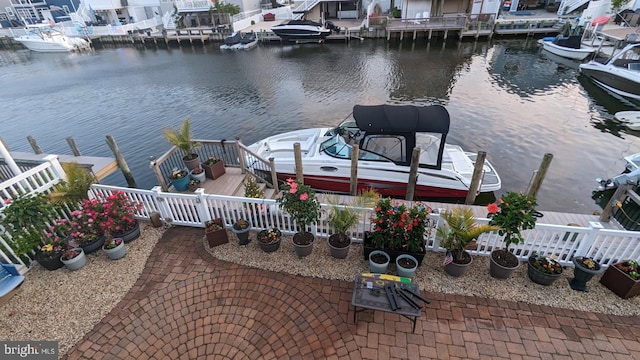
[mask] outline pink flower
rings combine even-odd
[[[306,201],[308,198],[308,194],[306,193],[304,193],[300,195],[300,200],[302,201]]]
[[[497,213],[499,210],[499,206],[494,203],[492,203],[487,206],[488,213],[489,212],[491,214]]]
[[[291,187],[289,191],[289,193],[294,194],[297,192],[297,188],[293,187]]]

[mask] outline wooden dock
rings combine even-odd
[[[60,163],[68,163],[75,162],[82,166],[91,170],[95,174],[96,178],[100,181],[118,170],[118,164],[114,158],[104,157],[84,156],[62,155],[54,155],[58,157]],[[18,164],[26,164],[30,163],[35,164],[39,164],[45,162],[44,158],[52,154],[37,154],[22,152],[15,152],[13,151],[9,153]]]

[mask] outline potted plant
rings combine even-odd
[[[472,209],[467,207],[456,207],[451,211],[447,211],[439,215],[444,221],[444,225],[440,227],[435,231],[440,241],[440,246],[448,250],[443,263],[445,272],[450,275],[456,277],[462,276],[466,271],[467,267],[472,263],[472,256],[465,250],[474,246],[475,240],[482,234],[491,231],[499,230],[499,227],[490,225],[478,225],[474,217]]]
[[[134,216],[142,210],[142,203],[131,199],[124,191],[117,190],[113,190],[111,194],[101,199],[103,203],[103,214],[102,229],[105,234],[109,234],[110,237],[121,238],[125,244],[137,239],[140,235],[140,224]]]
[[[179,169],[174,169],[170,174],[169,178],[176,191],[186,191],[188,188],[189,179],[187,171]]]
[[[38,263],[46,269],[52,271],[60,268],[64,265],[60,259],[64,250],[67,248],[67,240],[68,224],[66,219],[55,220],[54,225],[50,226],[48,231],[45,234],[43,244],[36,253],[36,259]]]
[[[556,260],[544,255],[533,253],[528,259],[528,275],[531,280],[536,283],[547,286],[550,285],[562,275],[563,269],[561,265]]]
[[[180,130],[169,128],[163,130],[163,134],[167,140],[169,144],[177,147],[184,152],[183,161],[188,170],[192,170],[200,165],[199,157],[195,150],[201,146],[201,144],[193,141],[190,126],[190,119],[185,119],[182,123]]]
[[[257,198],[259,199],[264,198],[264,190],[259,187],[252,175],[245,180],[244,185],[244,196],[247,198]],[[264,211],[263,204],[249,203],[244,206],[249,209],[249,213],[251,217],[259,222],[258,218],[256,215],[260,216],[265,215]]]
[[[369,266],[370,272],[383,274],[386,273],[390,260],[390,255],[382,250],[372,250],[369,255]]]
[[[68,269],[73,271],[82,268],[86,263],[86,257],[84,252],[82,248],[71,248],[64,251],[61,257],[61,260]]]
[[[59,204],[65,204],[71,207],[75,206],[83,200],[88,199],[88,192],[92,184],[97,182],[96,177],[87,169],[74,162],[62,163],[63,168],[67,179],[62,181],[54,187],[54,191],[48,195],[50,200],[54,203]]]
[[[334,232],[329,236],[328,241],[331,256],[338,259],[343,259],[347,257],[351,242],[351,240],[347,233],[360,219],[360,208],[367,208],[372,206],[375,200],[378,195],[372,190],[361,193],[357,196],[349,203],[344,205],[340,204],[337,198],[331,196],[327,198],[329,205],[328,217],[327,222],[332,228]]]
[[[191,178],[197,180],[201,183],[204,183],[206,179],[206,175],[204,169],[200,166],[199,166],[192,170],[191,169],[190,176]]]
[[[314,239],[313,234],[307,231],[309,226],[316,223],[319,217],[320,205],[313,190],[308,186],[296,180],[291,179],[287,179],[286,184],[283,185],[282,193],[278,201],[280,207],[290,214],[297,225],[298,231],[294,234],[293,239],[294,248],[298,257],[305,257],[311,253]]]
[[[205,221],[205,235],[207,239],[209,246],[213,247],[228,243],[228,238],[227,233],[223,225],[223,222],[221,218],[215,218],[217,219],[209,220]]]
[[[235,233],[239,240],[239,245],[247,245],[250,241],[249,236],[250,224],[247,220],[240,218],[233,223],[232,230]]]
[[[282,235],[280,230],[276,228],[266,228],[268,229],[262,230],[258,233],[256,237],[261,248],[265,252],[273,252],[279,249],[280,244],[281,240],[281,235]]]
[[[117,260],[122,258],[126,255],[127,251],[125,246],[125,242],[120,238],[111,238],[107,240],[106,239],[102,249],[109,258],[113,260]]]
[[[603,268],[593,259],[589,257],[583,257],[579,256],[577,257],[573,257],[572,261],[574,265],[574,278],[569,281],[570,286],[573,290],[582,291],[588,291],[586,284],[593,276],[602,272]]]
[[[401,200],[393,200],[389,198],[381,198],[376,203],[374,209],[375,213],[372,219],[372,232],[365,232],[363,244],[363,251],[365,262],[373,250],[383,250],[389,254],[391,261],[395,261],[398,255],[405,253],[412,255],[420,265],[425,255],[425,236],[431,231],[429,214],[432,209],[420,202],[415,202],[410,208]]]
[[[519,267],[520,263],[517,257],[509,251],[510,244],[518,244],[524,241],[521,231],[534,228],[538,215],[534,207],[537,205],[535,197],[521,193],[515,192],[507,192],[501,196],[497,203],[488,204],[488,216],[490,219],[489,225],[499,226],[498,234],[504,237],[504,249],[493,249],[490,258],[490,275],[496,278],[504,279],[509,277],[513,271]]]
[[[600,279],[600,283],[612,291],[621,298],[625,299],[636,296],[640,294],[640,268],[637,260],[625,260],[625,261],[609,266]]]
[[[225,169],[223,161],[221,159],[214,157],[210,157],[200,165],[204,168],[206,178],[214,180],[225,174]]]
[[[87,199],[82,202],[81,209],[72,211],[69,218],[69,236],[73,242],[83,249],[85,254],[89,254],[99,250],[104,243],[105,238],[102,226],[102,222],[104,218],[104,205],[99,199]]]
[[[9,205],[4,207],[0,219],[0,223],[10,236],[9,243],[15,254],[20,257],[27,263],[30,261],[26,255],[41,246],[46,232],[49,227],[48,223],[56,214],[57,207],[52,204],[46,195],[38,194],[39,195],[26,194],[6,201]]]
[[[198,179],[192,178],[191,178],[188,183],[188,187],[190,191],[194,192],[196,190],[200,187],[201,183]]]
[[[396,261],[395,259],[396,265],[397,273],[399,277],[413,278],[417,269],[418,264],[417,260],[412,256],[408,254],[402,254],[397,256]]]

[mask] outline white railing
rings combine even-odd
[[[557,12],[557,15],[562,16],[567,15],[579,8],[581,6],[589,2],[591,0],[562,0]]]
[[[21,195],[40,193],[47,193],[51,192],[54,186],[66,178],[64,171],[55,155],[50,155],[44,158],[46,162],[32,168],[4,182],[0,183],[0,211],[10,204],[11,200]],[[9,243],[11,237],[1,225],[0,228],[0,257],[4,263],[12,263],[19,266],[22,271],[26,271],[27,266],[20,257],[16,255]]]
[[[146,219],[153,212],[157,212],[162,219],[175,225],[195,227],[204,227],[204,221],[221,217],[225,226],[230,228],[237,218],[249,219],[254,229],[262,229],[275,226],[287,235],[296,232],[295,224],[287,213],[278,208],[277,200],[248,198],[207,194],[201,189],[192,194],[162,192],[160,186],[150,190],[133,189],[102,185],[93,185],[90,192],[93,197],[100,193],[106,195],[115,189],[127,193],[130,197],[143,203],[143,209],[136,215],[140,219]],[[587,227],[579,227],[549,224],[544,224],[539,221],[534,229],[523,231],[524,243],[511,247],[514,253],[520,260],[525,260],[534,252],[554,257],[564,266],[572,266],[572,257],[577,256],[589,256],[594,258],[604,267],[626,259],[638,259],[640,255],[640,232],[635,232],[603,229],[601,223],[593,222]],[[488,256],[495,249],[503,247],[503,238],[496,232],[480,235],[476,249],[470,251],[473,255]],[[361,220],[349,233],[354,242],[362,242],[364,231],[371,231],[371,219],[374,214],[373,209],[361,209]],[[445,250],[439,246],[439,241],[435,234],[440,221],[439,214],[431,214],[431,229],[425,239],[428,250],[441,252]],[[322,216],[312,230],[316,237],[327,237],[332,233],[325,217],[329,205],[321,204]],[[478,223],[486,223],[490,219],[478,218]]]

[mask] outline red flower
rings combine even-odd
[[[500,210],[497,204],[493,203],[492,203],[487,206],[488,213],[489,212],[491,214],[497,213]]]

